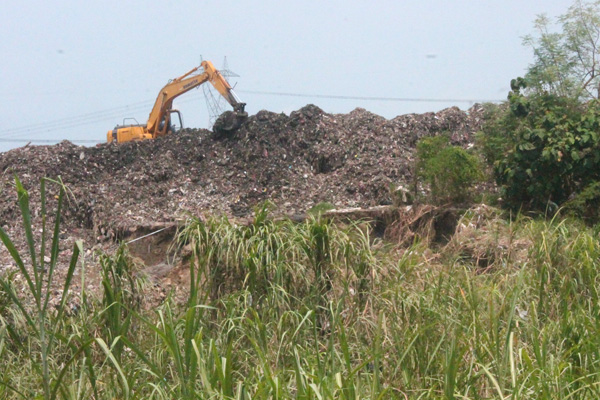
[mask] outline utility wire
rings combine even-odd
[[[67,129],[79,127],[112,120],[117,116],[117,114],[111,115],[100,115],[94,118],[88,118],[81,120],[74,119],[68,122],[63,122],[59,123],[55,122],[16,131],[10,132],[1,136],[0,137],[5,139],[12,138],[20,138],[31,135],[38,135],[43,133],[52,132],[63,131]],[[107,124],[106,130],[113,127]],[[143,108],[139,108],[139,110],[146,109],[145,107]],[[120,113],[118,115],[121,116],[124,114]],[[129,109],[132,111],[136,109]]]
[[[75,116],[67,117],[41,123],[37,123],[13,128],[0,129],[0,142],[56,142],[56,139],[47,141],[22,138],[26,135],[38,135],[43,133],[54,132],[77,127],[94,124],[116,118],[122,118],[127,113],[132,113],[140,111],[147,111],[154,101],[142,101],[127,105],[115,107]],[[355,96],[299,93],[243,90],[237,92],[257,95],[280,96],[308,98],[320,98],[346,100],[378,101],[395,102],[466,103],[472,104],[478,102],[499,102],[504,100],[463,99],[406,98],[396,97]],[[179,104],[186,103],[200,99],[202,96],[188,96],[186,99],[178,100]],[[87,143],[97,143],[101,140],[84,139],[80,140],[76,139],[72,141]]]
[[[24,139],[20,138],[16,139],[4,139],[0,138],[0,143],[30,143],[28,142],[35,143],[54,143],[59,142],[63,140],[68,140],[74,143],[100,143],[104,140],[82,139],[54,139],[56,140],[50,139]]]
[[[23,133],[28,134],[57,130],[52,128],[64,128],[75,127],[90,123],[100,122],[100,121],[121,116],[126,112],[132,112],[147,109],[152,102],[145,101],[126,106],[117,107],[99,111],[50,121],[12,128],[7,128],[0,130],[0,138],[16,137],[22,135]]]
[[[504,100],[464,99],[444,99],[422,98],[410,98],[388,97],[353,96],[339,95],[313,94],[306,94],[283,92],[256,91],[250,90],[238,90],[238,92],[243,93],[263,95],[285,96],[292,97],[317,98],[339,99],[348,100],[384,101],[401,102],[450,102],[457,103],[455,102],[466,103],[489,102],[499,102]]]
[[[80,115],[71,117],[67,117],[42,123],[38,123],[19,127],[0,130],[0,138],[9,138],[22,137],[25,135],[36,135],[42,133],[51,132],[88,125],[116,118],[123,118],[126,112],[131,113],[142,111],[148,111],[150,106],[155,102],[152,101],[143,101],[127,106],[123,106]],[[179,101],[180,104],[196,100],[202,98],[199,96],[193,96]]]
[[[52,123],[67,122],[74,119],[79,119],[89,117],[94,117],[100,114],[112,113],[117,111],[121,111],[129,108],[134,107],[138,108],[139,106],[151,104],[152,102],[146,100],[128,105],[120,106],[79,115],[75,116],[66,117],[51,121],[47,122],[28,125],[21,127],[12,128],[4,129],[0,129],[0,133],[22,129],[28,128],[40,125],[47,125],[48,123]]]

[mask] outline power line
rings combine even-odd
[[[0,133],[17,130],[39,125],[45,125],[49,123],[56,123],[68,121],[74,119],[79,119],[87,117],[91,117],[95,116],[99,114],[111,113],[132,107],[138,107],[142,105],[147,105],[153,103],[148,100],[144,101],[133,103],[129,105],[118,106],[106,109],[78,115],[74,116],[64,117],[59,119],[53,120],[47,122],[28,125],[20,127],[4,129],[0,129]]]
[[[147,101],[135,103],[127,106],[122,106],[74,116],[62,118],[45,122],[32,124],[13,128],[7,128],[0,130],[0,137],[4,138],[13,137],[17,137],[23,134],[33,134],[57,130],[60,128],[70,128],[97,122],[123,115],[126,111],[131,112],[149,108],[148,107],[152,102]]]
[[[82,139],[54,139],[56,140],[48,139],[25,139],[21,138],[15,139],[8,139],[0,138],[0,142],[5,143],[55,143],[59,142],[63,140],[67,140],[74,143],[102,143],[104,140]]]
[[[155,102],[151,101],[144,101],[125,106],[116,107],[95,112],[39,123],[12,128],[8,128],[0,130],[0,138],[10,138],[21,137],[25,135],[34,135],[87,125],[105,121],[109,119],[113,119],[118,117],[122,118],[125,112],[131,113],[141,111],[148,111],[150,107]],[[189,102],[195,100],[200,99],[200,96],[193,96],[179,101],[180,104]]]
[[[465,103],[488,102],[499,102],[504,100],[466,99],[445,99],[423,98],[411,98],[389,97],[354,96],[318,94],[307,94],[283,92],[256,91],[252,90],[238,90],[238,92],[243,93],[263,95],[286,96],[291,97],[318,98],[353,100],[378,101],[405,102],[454,102]]]
[[[131,113],[149,109],[154,101],[141,101],[128,105],[120,106],[64,118],[12,128],[0,129],[0,142],[45,142],[41,140],[22,138],[26,135],[36,135],[89,125],[123,116],[126,112]],[[401,102],[460,103],[493,102],[499,102],[504,100],[464,99],[411,98],[393,97],[361,96],[355,96],[324,94],[316,94],[246,90],[239,90],[240,93],[275,96],[299,97],[304,98],[320,98],[346,100]],[[177,102],[186,103],[202,98],[199,96],[189,96]],[[100,140],[82,139],[77,141],[97,144]]]

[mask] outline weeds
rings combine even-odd
[[[69,342],[60,333],[73,274],[82,248],[81,242],[75,243],[63,287],[61,299],[54,314],[49,307],[52,290],[53,276],[57,263],[59,249],[60,219],[62,205],[66,191],[62,181],[41,180],[41,217],[42,223],[41,244],[38,252],[34,238],[28,193],[17,178],[15,178],[19,206],[23,220],[23,229],[27,240],[28,256],[31,264],[29,268],[4,230],[0,226],[0,238],[16,264],[19,272],[24,278],[27,284],[28,296],[34,304],[30,307],[18,294],[11,281],[0,277],[0,286],[12,302],[25,322],[23,328],[28,335],[35,339],[32,343],[23,342],[23,332],[18,332],[14,324],[5,325],[12,342],[30,361],[33,371],[40,377],[44,399],[55,399],[66,369],[87,343],[75,351],[71,357],[67,357],[62,368],[52,371],[52,355],[55,350],[56,341]],[[47,239],[46,186],[47,182],[56,184],[59,188],[58,200],[54,228],[51,240],[49,262],[46,264]],[[7,387],[25,397],[23,390],[18,390],[14,384]],[[69,345],[66,349],[74,350]],[[35,389],[30,388],[34,394]]]
[[[597,399],[600,394],[600,307],[598,303],[600,245],[594,231],[574,221],[518,219],[507,223],[494,214],[468,215],[460,222],[468,228],[438,255],[423,242],[404,248],[381,246],[361,224],[338,225],[318,214],[302,223],[271,219],[263,206],[249,225],[238,225],[225,218],[190,219],[178,236],[178,246],[191,246],[189,296],[183,305],[169,298],[156,309],[145,311],[139,307],[139,286],[133,274],[134,266],[124,247],[114,255],[101,257],[104,299],[87,298],[76,315],[44,308],[53,261],[40,270],[40,253],[31,258],[33,267],[19,267],[18,273],[29,276],[32,305],[26,304],[7,278],[2,279],[2,289],[9,297],[0,321],[0,398],[131,399],[468,399]],[[472,225],[477,223],[489,239],[481,250],[463,244],[476,237]],[[2,230],[3,242],[19,266],[20,257]],[[487,254],[494,268],[479,269],[478,254]]]
[[[102,253],[100,260],[103,294],[103,324],[106,342],[112,344],[111,354],[120,362],[123,350],[124,342],[118,339],[129,334],[132,322],[132,312],[139,310],[141,300],[138,285],[138,281],[133,270],[134,264],[132,259],[129,255],[125,246],[121,245],[112,257]]]

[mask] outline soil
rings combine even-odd
[[[432,113],[403,115],[389,120],[359,108],[347,114],[328,114],[315,105],[308,105],[288,115],[262,111],[250,117],[240,129],[229,136],[214,136],[209,130],[189,129],[154,140],[83,147],[66,141],[50,146],[26,146],[0,154],[0,224],[19,248],[26,249],[14,184],[14,175],[18,176],[30,193],[34,223],[39,223],[40,204],[39,183],[42,178],[61,179],[70,191],[62,214],[60,265],[66,265],[74,241],[81,238],[85,243],[85,259],[94,267],[94,249],[109,251],[116,246],[115,240],[136,238],[162,227],[172,227],[188,215],[223,214],[238,218],[250,217],[256,205],[268,199],[275,205],[274,214],[284,216],[298,215],[320,203],[331,203],[335,208],[368,207],[393,204],[392,187],[411,185],[416,141],[425,136],[448,134],[453,144],[466,147],[472,144],[474,133],[481,127],[483,110],[478,104],[465,112],[455,107]],[[160,257],[148,251],[139,255],[149,269],[154,268],[161,277],[166,276]],[[15,266],[3,246],[0,251],[0,272]],[[58,185],[49,185],[49,209],[55,206]],[[150,244],[138,243],[131,248],[149,248]]]

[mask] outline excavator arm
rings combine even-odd
[[[232,115],[228,115],[228,118],[235,120],[235,124],[230,124],[229,128],[232,129],[239,127],[247,117],[247,113],[244,112],[245,103],[240,102],[229,83],[210,61],[203,61],[200,66],[193,69],[181,76],[172,80],[161,89],[149,117],[146,129],[153,138],[164,135],[168,132],[168,128],[173,100],[177,97],[209,81],[215,88],[228,102],[233,107],[234,111]]]

